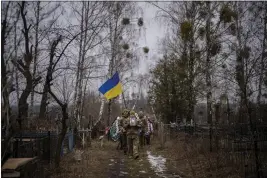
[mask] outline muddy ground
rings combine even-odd
[[[82,160],[77,162],[74,158],[75,153],[70,153],[62,158],[60,169],[53,170],[52,178],[115,178],[119,177],[124,178],[133,178],[137,177],[144,178],[155,178],[162,177],[169,178],[182,177],[180,178],[193,177],[201,178],[208,177],[219,177],[226,178],[239,177],[235,169],[221,165],[216,165],[215,155],[202,153],[192,145],[184,143],[184,135],[179,135],[175,140],[167,141],[163,148],[157,139],[154,138],[151,146],[147,146],[140,150],[140,157],[137,161],[124,155],[122,151],[116,149],[118,143],[111,141],[105,141],[104,145],[101,149],[100,143],[96,141],[92,141],[92,146],[83,150]]]

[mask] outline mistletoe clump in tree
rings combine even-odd
[[[110,4],[109,8],[109,34],[110,32],[109,45],[111,50],[111,54],[109,63],[108,76],[112,76],[116,70],[120,73],[120,77],[123,82],[125,79],[125,75],[127,75],[129,71],[133,69],[138,62],[138,58],[135,53],[137,49],[132,45],[136,39],[135,30],[132,26],[136,25],[139,27],[144,27],[144,21],[142,17],[135,19],[129,18],[136,15],[137,11],[136,6],[134,2],[116,2]],[[111,114],[111,106],[113,101],[109,99],[108,108],[108,112],[107,125],[110,126]],[[99,118],[101,118],[103,112],[101,109]],[[102,99],[102,104],[104,101]]]
[[[237,18],[237,13],[231,9],[228,5],[224,5],[221,10],[220,13],[220,20],[224,22],[225,23],[229,23],[233,21],[233,20]]]
[[[130,23],[130,19],[128,18],[123,18],[122,20],[122,24],[125,25],[129,25]]]
[[[148,53],[149,52],[149,48],[148,47],[144,47],[143,49],[144,53]]]
[[[182,39],[186,40],[191,39],[189,38],[193,36],[191,36],[192,34],[193,27],[192,24],[188,21],[183,21],[185,22],[181,23],[180,28]]]

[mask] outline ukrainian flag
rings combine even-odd
[[[111,99],[116,97],[122,93],[122,85],[120,81],[118,72],[116,72],[113,76],[113,77],[106,81],[99,89],[99,90],[107,99]]]

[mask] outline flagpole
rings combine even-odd
[[[124,94],[124,92],[122,92],[122,96],[124,105],[127,110],[127,106]]]

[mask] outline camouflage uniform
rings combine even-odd
[[[139,139],[140,147],[142,148],[144,145],[145,137],[144,137],[146,125],[147,125],[146,118],[144,115],[144,114],[141,110],[138,114],[139,116],[140,122],[141,120],[142,126],[140,132]]]
[[[139,130],[142,125],[141,120],[136,117],[134,112],[132,111],[131,111],[130,115],[131,116],[126,119],[125,118],[124,125],[125,130],[126,128],[127,135],[128,149],[128,153],[131,157],[132,154],[136,160],[139,156],[139,141],[138,134]]]
[[[125,122],[128,117],[129,119],[130,113],[130,111],[126,109],[124,109],[124,111],[122,113],[122,117],[119,123],[119,128],[121,140],[121,146],[124,151],[124,154],[128,153],[127,152],[127,138],[126,129],[124,127],[124,122]]]

